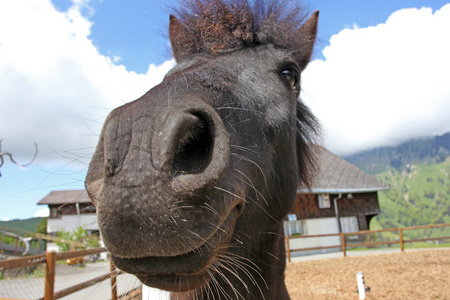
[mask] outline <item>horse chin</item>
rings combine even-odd
[[[204,245],[193,251],[179,256],[169,257],[160,257],[126,258],[112,257],[114,264],[120,269],[126,272],[136,275],[141,282],[148,286],[172,292],[185,292],[197,289],[207,284],[211,279],[215,272],[213,267],[219,255],[218,251],[210,251],[206,245]]]
[[[206,285],[214,275],[216,270],[215,266],[221,253],[226,252],[232,240],[235,224],[240,214],[240,209],[235,208],[228,216],[223,225],[214,233],[212,237],[197,248],[189,252],[180,255],[172,256],[151,256],[131,258],[125,258],[117,256],[111,253],[111,258],[116,267],[128,273],[136,275],[141,282],[148,286],[173,292],[185,292],[194,290]]]
[[[201,288],[209,283],[215,273],[213,270],[209,271],[204,270],[206,271],[195,274],[167,275],[137,275],[138,279],[144,284],[148,286],[167,291],[179,293],[192,291]]]

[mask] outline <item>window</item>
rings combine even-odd
[[[286,236],[299,235],[303,234],[303,229],[302,222],[301,220],[297,220],[297,216],[294,214],[290,215],[288,215],[288,221],[285,221],[284,224],[284,228],[285,234]]]
[[[319,194],[318,197],[319,207],[320,209],[331,208],[330,197],[330,195],[328,194]]]
[[[340,220],[342,231],[344,233],[355,232],[359,231],[359,228],[357,218],[356,216],[351,216],[353,217],[341,217]]]
[[[297,221],[297,215],[295,214],[288,214],[287,218],[288,216],[288,221]]]
[[[96,207],[93,205],[88,205],[90,206],[86,206],[81,212],[82,213],[95,213],[96,211]]]
[[[55,207],[55,206],[50,208],[50,218],[61,218],[62,213],[62,209],[59,207]]]

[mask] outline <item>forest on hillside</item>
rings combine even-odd
[[[42,226],[38,225],[45,219],[41,217],[34,217],[36,218],[23,219],[19,219],[7,221],[0,221],[0,228],[5,227],[12,229],[16,229],[34,232],[46,233],[47,232],[41,232],[43,231],[40,227]]]
[[[381,182],[390,187],[389,191],[379,191],[379,200],[381,212],[370,224],[371,229],[403,227],[434,224],[450,223],[450,133],[425,139],[411,140],[395,147],[384,147],[360,153],[346,158],[350,162],[377,178]],[[450,235],[450,227],[438,230],[406,233],[410,238],[439,235],[445,234]]]
[[[444,162],[426,165],[413,165],[406,169],[401,171],[394,169],[376,175],[377,179],[390,187],[390,190],[379,193],[380,199],[381,213],[378,218],[379,223],[383,228],[387,228],[403,226],[411,226],[431,224],[450,223],[450,156]]]
[[[367,151],[365,151],[343,158],[369,174],[376,175],[394,169],[401,171],[411,165],[424,165],[444,162],[450,154],[450,132],[439,136],[410,140],[396,146],[382,147],[377,148]]]

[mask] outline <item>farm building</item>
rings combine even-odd
[[[314,181],[311,189],[298,189],[295,204],[284,223],[285,235],[314,235],[353,232],[369,229],[370,220],[380,212],[377,191],[389,189],[371,176],[345,160],[322,147],[317,147],[319,163],[319,172]],[[292,248],[306,248],[321,247],[340,244],[340,237],[329,237],[325,238],[313,238],[292,240]],[[303,253],[310,254],[310,252]]]
[[[62,191],[53,191],[38,202],[38,205],[48,205],[49,209],[49,216],[47,224],[47,233],[50,235],[55,235],[59,231],[72,231],[81,226],[85,228],[92,233],[97,233],[99,231],[95,207],[88,196],[86,190],[64,190]]]

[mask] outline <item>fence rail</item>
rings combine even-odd
[[[67,239],[57,237],[29,231],[21,229],[2,226],[1,228],[0,226],[0,235],[4,232],[10,232],[18,234],[25,236],[31,237],[38,240],[40,239],[55,242],[59,242],[71,245],[73,248],[78,247],[83,247],[84,245],[82,242],[69,240]]]
[[[355,232],[330,234],[310,235],[286,236],[286,247],[288,262],[291,262],[291,253],[295,252],[328,249],[338,248],[342,249],[343,255],[345,258],[347,255],[347,249],[359,247],[367,247],[383,245],[400,244],[401,252],[404,252],[405,243],[421,242],[426,241],[433,241],[450,240],[450,236],[409,239],[405,239],[403,235],[404,231],[437,228],[450,227],[450,222],[445,224],[428,225],[405,227],[374,230],[368,230]],[[314,247],[291,249],[290,240],[295,239],[322,238],[329,237],[340,237],[340,245],[335,245]],[[385,232],[393,232],[398,231],[398,240],[386,241],[380,241],[356,243],[346,243],[346,236],[353,236]]]
[[[43,243],[44,241],[57,242],[69,245],[70,249],[74,250],[78,247],[84,247],[85,245],[79,241],[75,241],[38,233],[15,228],[11,228],[3,226],[0,229],[0,251],[6,251],[14,253],[16,257],[20,251],[22,255],[33,254],[41,254],[45,252]],[[6,241],[6,237],[12,238],[16,241],[11,244]],[[28,238],[32,238],[29,241]],[[23,244],[23,247],[19,246]]]
[[[94,248],[96,249],[81,250],[59,253],[53,251],[49,251],[43,255],[37,255],[20,258],[9,259],[0,261],[0,274],[5,271],[15,269],[17,269],[45,264],[45,287],[43,297],[39,298],[39,300],[56,300],[86,288],[110,278],[111,280],[111,300],[119,300],[117,286],[116,277],[123,273],[119,270],[117,270],[112,262],[110,262],[109,272],[107,273],[85,281],[57,291],[55,289],[56,261],[82,257],[99,254],[107,251],[106,248]],[[9,299],[13,300],[13,298],[2,298],[0,295],[0,299]]]
[[[431,241],[450,240],[450,236],[422,238],[417,238],[405,239],[403,233],[406,231],[424,229],[439,228],[450,227],[450,223],[442,224],[395,228],[376,230],[370,230],[346,233],[328,234],[297,236],[286,236],[286,240],[288,261],[291,262],[291,253],[301,251],[328,249],[338,248],[342,249],[343,257],[347,256],[347,249],[358,247],[368,247],[382,245],[400,244],[401,251],[404,252],[404,244],[407,243],[427,241]],[[110,262],[110,272],[75,285],[56,291],[55,286],[56,260],[63,260],[97,254],[107,251],[106,248],[95,248],[97,249],[81,250],[59,253],[51,251],[43,255],[36,255],[5,260],[0,260],[0,272],[13,269],[17,269],[44,264],[46,265],[45,278],[45,289],[44,296],[39,300],[53,300],[58,299],[105,280],[111,278],[111,299],[114,300],[118,299],[118,294],[116,280],[116,276],[122,272],[115,269],[114,265]],[[325,238],[327,237],[340,237],[340,244],[327,246],[292,249],[290,244],[290,240],[295,239],[320,238]],[[377,233],[383,232],[398,232],[398,239],[389,241],[374,241],[359,243],[346,243],[346,237]],[[11,298],[0,298],[3,299],[13,299]]]

